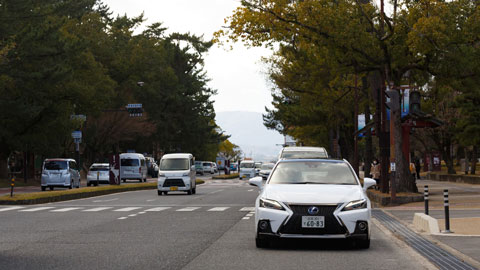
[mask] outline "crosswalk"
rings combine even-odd
[[[11,212],[18,212],[22,213],[35,212],[50,212],[54,213],[77,212],[81,212],[92,213],[108,211],[115,212],[130,212],[134,211],[151,212],[171,211],[178,212],[193,212],[197,211],[212,212],[224,212],[228,211],[251,212],[255,210],[255,207],[248,207],[216,206],[148,206],[100,206],[102,207],[94,206],[44,206],[40,207],[36,206],[13,206],[9,207],[0,207],[0,213]]]

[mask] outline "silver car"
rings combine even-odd
[[[95,163],[93,164],[92,164],[87,175],[87,186],[93,185],[96,186],[100,183],[104,183],[108,184],[109,182],[109,163]]]
[[[75,160],[73,159],[55,158],[57,159],[47,159],[43,162],[41,180],[41,190],[45,191],[48,186],[52,191],[56,187],[64,187],[70,189],[74,187],[80,188],[80,173],[77,165]]]

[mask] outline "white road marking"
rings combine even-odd
[[[113,198],[115,199],[103,200],[96,200],[92,202],[108,202],[117,200],[120,198]]]
[[[254,215],[250,213],[245,216],[250,217]]]
[[[208,210],[209,211],[214,211],[218,212],[220,211],[224,211],[230,208],[231,207],[215,207]]]
[[[250,192],[254,190],[255,189],[252,189],[248,190],[248,192]]]
[[[63,208],[49,211],[52,212],[66,212],[78,209],[82,209],[78,207],[72,207],[68,208]]]
[[[134,217],[138,215],[136,214],[127,215],[130,217]]]
[[[246,220],[250,219],[250,217],[243,217],[242,220]]]
[[[175,211],[178,211],[183,212],[190,211],[194,211],[200,208],[201,207],[184,207],[186,208],[182,208]]]
[[[157,207],[153,208],[150,209],[144,210],[146,212],[157,212],[161,211],[172,208],[170,207]]]
[[[33,208],[21,210],[18,211],[25,212],[32,212],[44,210],[51,209],[55,207],[36,207],[38,208]]]
[[[223,189],[219,190],[213,191],[209,193],[207,194],[213,194],[223,191]]]
[[[115,211],[122,212],[126,212],[142,208],[140,207],[125,207],[127,208],[122,208],[114,210]]]
[[[117,218],[120,220],[127,219],[129,217],[119,217],[121,218]]]
[[[155,199],[149,199],[151,200],[147,200],[147,202],[151,202],[157,200]]]
[[[244,207],[242,208],[238,211],[247,212],[255,211],[255,207]]]
[[[108,209],[110,209],[113,207],[99,207],[95,208],[83,210],[83,212],[96,212]]]
[[[144,210],[143,212],[139,212],[138,214],[145,214],[146,212]]]
[[[14,210],[22,209],[26,207],[17,206],[13,206],[13,207],[0,208],[0,212]]]

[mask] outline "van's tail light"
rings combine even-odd
[[[139,173],[143,172],[140,170],[143,168],[139,167]]]

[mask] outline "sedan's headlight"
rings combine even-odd
[[[353,201],[347,204],[342,210],[343,211],[348,211],[352,210],[363,209],[367,208],[367,201],[366,199],[363,199],[359,200]]]
[[[264,199],[266,198],[260,198],[260,207],[273,209],[280,210],[285,210],[283,206],[278,202],[274,200]]]

